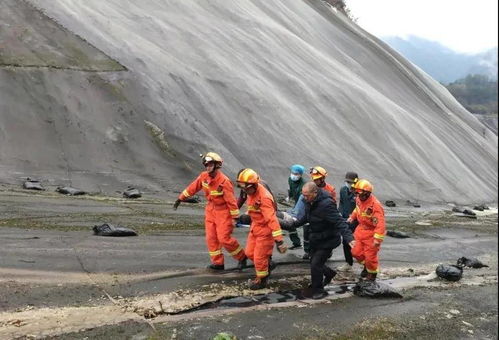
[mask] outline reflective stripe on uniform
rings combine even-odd
[[[365,263],[365,262],[363,259],[362,261],[358,261],[358,263],[364,265]]]
[[[378,268],[374,270],[369,270],[371,269],[366,268],[367,272],[370,273],[378,273],[379,271],[379,269]]]
[[[209,251],[209,255],[211,256],[215,256],[220,255],[222,254],[222,250],[220,248],[219,250],[213,251]]]
[[[278,231],[273,231],[272,234],[273,237],[275,237],[279,236],[283,234],[282,230],[276,230]]]
[[[230,214],[233,216],[238,216],[240,213],[239,209],[235,209],[237,210],[230,210]]]
[[[191,196],[187,190],[184,190],[182,193],[183,196],[186,197],[186,198]]]
[[[221,191],[213,190],[215,191],[211,191],[210,194],[212,196],[221,196],[223,195],[223,191]]]
[[[267,271],[256,271],[256,275],[259,277],[265,277],[269,275],[269,272]]]
[[[248,206],[248,211],[258,212],[262,211],[257,207],[253,206]]]
[[[370,217],[373,215],[371,214],[367,214],[366,212],[362,212],[361,215],[363,217]]]
[[[203,187],[208,188],[209,188],[209,184],[204,182],[202,184]]]
[[[236,251],[230,252],[231,257],[232,256],[233,256],[237,254],[244,249],[240,246],[235,250]]]
[[[384,235],[382,234],[375,233],[374,236],[374,238],[381,240],[385,239],[384,238]]]

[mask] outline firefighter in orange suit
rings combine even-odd
[[[276,214],[273,198],[271,194],[261,183],[258,175],[253,169],[245,169],[239,173],[236,184],[246,192],[248,199],[247,198],[248,213],[251,217],[251,224],[246,246],[245,253],[255,264],[256,276],[255,280],[249,281],[249,288],[253,290],[262,289],[267,286],[268,279],[270,272],[269,267],[274,245],[275,243],[279,252],[284,253],[287,249],[283,242],[282,232]]]
[[[379,271],[378,253],[382,242],[386,233],[384,211],[382,205],[373,194],[373,186],[366,180],[363,179],[356,182],[353,186],[354,191],[357,195],[356,202],[356,208],[350,216],[348,222],[358,221],[359,224],[354,233],[355,244],[351,251],[354,258],[362,264],[364,264],[364,270],[360,275],[368,280],[374,281]]]
[[[335,203],[337,202],[337,196],[336,191],[334,186],[330,184],[325,182],[325,178],[326,178],[328,174],[326,170],[322,167],[318,166],[316,166],[310,169],[310,175],[315,184],[321,189],[322,189],[328,192]]]
[[[237,240],[232,235],[233,229],[239,216],[239,211],[233,189],[233,185],[227,176],[223,174],[220,168],[222,167],[223,161],[219,155],[213,152],[209,152],[203,158],[203,164],[206,170],[199,175],[179,196],[173,207],[176,210],[182,201],[192,196],[202,189],[208,202],[205,211],[205,221],[206,241],[212,264],[208,268],[215,271],[220,271],[225,269],[224,264],[223,248],[239,262],[238,268],[242,266],[246,260],[246,256],[244,251]]]

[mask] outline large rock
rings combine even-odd
[[[75,36],[70,45],[83,52],[76,54],[88,70],[69,70],[67,58],[60,58],[60,68],[12,67],[0,69],[0,178],[12,181],[23,173],[45,178],[70,178],[72,184],[92,190],[112,191],[130,182],[150,190],[180,190],[201,169],[198,153],[213,150],[224,156],[226,172],[232,177],[242,167],[253,167],[277,190],[285,190],[288,165],[298,162],[307,165],[319,163],[328,169],[330,181],[339,187],[347,170],[354,170],[372,181],[379,197],[428,201],[452,201],[459,203],[495,201],[497,193],[497,137],[454,100],[447,90],[380,41],[317,0],[231,0],[200,1],[196,0],[155,1],[109,0],[31,0],[23,1],[8,0],[0,2],[0,13],[10,8],[9,21],[19,26],[30,26],[32,21],[25,14],[27,3],[37,7]],[[23,54],[30,43],[30,29],[23,37],[15,34],[3,37],[10,55]],[[54,42],[54,28],[40,26],[35,37],[56,48],[55,54],[71,55],[72,47]]]

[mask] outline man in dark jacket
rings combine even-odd
[[[296,222],[297,227],[309,222],[310,237],[309,235],[310,245],[311,283],[311,287],[303,292],[304,297],[316,299],[321,299],[328,295],[324,288],[325,285],[329,284],[337,273],[326,265],[327,259],[331,256],[333,249],[339,246],[342,242],[342,238],[352,245],[353,237],[347,224],[338,211],[329,193],[319,189],[315,183],[309,182],[304,185],[302,192],[304,198],[306,202],[305,207],[305,216]]]
[[[340,196],[339,211],[342,216],[346,221],[354,210],[356,206],[356,200],[355,194],[351,186],[358,181],[358,177],[357,173],[353,172],[347,172],[345,176],[345,182],[344,186],[340,189]],[[344,240],[343,245],[344,254],[346,263],[343,265],[337,268],[337,270],[346,274],[352,274],[353,258],[351,253],[351,249],[349,244]],[[349,225],[352,235],[358,223],[357,221],[353,224]]]

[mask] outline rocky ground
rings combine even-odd
[[[272,287],[262,292],[249,292],[244,285],[253,274],[251,267],[242,273],[229,270],[219,276],[204,269],[208,261],[204,243],[202,204],[184,204],[175,213],[171,208],[172,200],[159,197],[130,200],[100,195],[69,197],[47,192],[36,193],[3,187],[0,196],[0,338],[105,339],[211,339],[221,332],[231,333],[239,339],[289,338],[294,339],[386,339],[409,338],[455,339],[468,338],[497,339],[497,209],[479,213],[477,219],[456,216],[448,205],[424,205],[417,209],[399,202],[399,207],[386,208],[388,229],[403,231],[412,237],[405,239],[387,238],[381,252],[381,280],[402,292],[403,298],[371,299],[354,296],[345,284],[338,281],[329,286],[330,296],[322,301],[298,300],[293,292],[308,284],[308,265],[301,260],[302,249],[274,256],[279,265],[273,274]],[[465,269],[463,279],[456,284],[435,278],[434,271],[438,263],[455,263],[460,256],[476,257],[491,267],[480,269]],[[109,238],[92,235],[92,226],[104,222],[127,225],[138,231],[139,237]],[[342,250],[337,250],[329,263],[333,266],[342,265]],[[243,242],[248,230],[240,227],[233,234]],[[231,258],[225,262],[230,270],[236,264]]]

